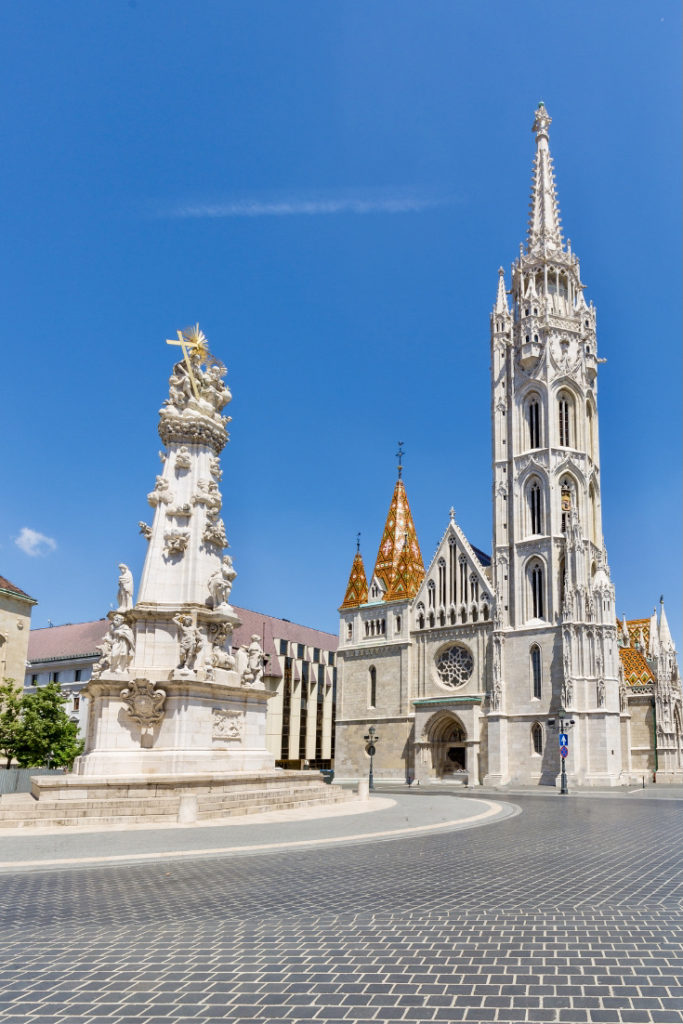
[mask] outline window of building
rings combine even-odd
[[[279,654],[285,656],[288,652],[288,641],[281,639],[279,642]]]
[[[37,686],[38,684],[38,675],[34,673],[31,677],[31,685],[33,686]]]
[[[302,682],[307,685],[309,680],[309,663],[303,661],[301,674],[302,678]]]
[[[297,647],[297,656],[299,659],[303,659],[305,652],[305,648],[303,644],[298,644]]]
[[[444,607],[446,603],[446,564],[444,559],[440,558],[438,563],[439,593],[439,604]]]
[[[434,581],[430,580],[428,584],[428,599],[429,607],[432,608],[435,606],[435,595],[436,589]]]
[[[347,626],[347,633],[346,637],[348,641],[353,639],[353,623],[348,621]]]
[[[529,447],[533,449],[540,447],[540,403],[537,397],[534,396],[529,399],[526,408],[527,438]]]
[[[402,620],[400,615],[396,615],[395,620],[395,633],[400,634],[402,626]]]
[[[50,672],[49,678],[49,682],[54,683],[58,683],[59,681],[59,672],[57,671],[52,671],[54,672]]]
[[[544,619],[544,572],[542,563],[537,560],[530,563],[527,572],[528,576],[529,598],[529,610],[531,618]]]
[[[542,496],[542,492],[540,484],[538,480],[532,480],[528,486],[527,491],[528,518],[529,532],[534,535],[539,535],[543,533]]]
[[[313,657],[312,659],[314,663],[319,663],[320,659],[320,649],[316,648],[313,648]]]
[[[73,699],[73,711],[75,712],[79,711],[80,705],[80,697],[76,695]]]
[[[535,644],[532,645],[530,654],[533,698],[541,699],[542,687],[541,662],[541,654],[539,646]]]
[[[374,708],[376,707],[376,699],[377,693],[376,691],[377,675],[375,666],[371,666],[369,670],[369,707]]]
[[[568,392],[564,391],[558,395],[558,415],[559,437],[559,445],[563,447],[570,447],[574,444],[573,437],[573,400],[571,396]]]
[[[533,724],[531,732],[532,734],[533,753],[537,755],[542,755],[543,749],[543,733],[541,725],[537,722]]]
[[[333,666],[335,663],[335,656],[334,652],[330,651],[329,653],[328,651],[328,665]]]
[[[561,498],[561,532],[566,533],[568,528],[574,503],[573,501],[574,489],[572,481],[568,478],[564,478],[561,482],[560,488]]]

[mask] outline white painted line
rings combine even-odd
[[[212,847],[203,849],[177,850],[75,858],[60,858],[49,860],[0,861],[0,869],[14,868],[45,867],[97,864],[179,858],[187,858],[236,853],[262,852],[269,850],[282,850],[310,846],[332,845],[336,843],[373,840],[414,835],[447,829],[454,830],[501,815],[506,807],[486,800],[475,801],[487,806],[485,811],[467,817],[425,825],[332,837],[271,843],[263,843],[240,846]]]

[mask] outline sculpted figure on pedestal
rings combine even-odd
[[[246,666],[241,675],[242,684],[249,686],[254,686],[261,682],[264,667],[265,659],[258,634],[253,634],[249,645],[242,649],[246,654]]]
[[[597,684],[597,701],[599,707],[604,707],[605,703],[606,693],[606,689],[604,679],[599,678]]]
[[[116,614],[112,620],[109,632],[111,643],[111,647],[109,657],[111,672],[127,672],[128,668],[132,661],[135,649],[135,639],[132,629],[126,622],[123,615]]]
[[[117,567],[119,568],[118,591],[118,607],[120,611],[125,611],[130,610],[133,606],[133,590],[134,590],[132,573],[126,564],[122,563]]]
[[[203,639],[200,630],[194,625],[192,616],[180,613],[172,619],[178,628],[179,654],[178,668],[191,670],[195,668],[197,658],[202,651]]]
[[[237,574],[234,568],[230,555],[225,555],[222,560],[221,567],[209,576],[208,586],[212,607],[217,608],[223,605],[229,605],[229,599],[233,582]]]

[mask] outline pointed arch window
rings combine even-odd
[[[544,591],[545,587],[544,570],[542,563],[538,558],[529,563],[527,571],[528,594],[529,608],[529,618],[540,619],[544,619],[545,608]]]
[[[566,391],[561,391],[558,396],[558,433],[559,445],[562,447],[572,447],[574,444],[574,405],[572,396]]]
[[[529,449],[536,449],[541,447],[541,405],[539,396],[533,393],[526,401],[524,413],[526,437],[526,443]]]
[[[541,486],[539,480],[534,478],[530,482],[527,487],[528,533],[535,535],[539,535],[543,533],[543,498]]]
[[[377,688],[377,675],[375,666],[374,665],[369,668],[369,707],[374,708],[376,707]]]
[[[591,541],[592,539],[593,544],[598,545],[598,533],[597,510],[597,506],[595,489],[593,483],[591,483],[589,489],[590,521]]]
[[[541,699],[542,691],[542,677],[541,654],[540,648],[537,644],[533,644],[530,650],[530,659],[532,690],[532,694],[535,699]]]
[[[446,563],[444,559],[440,557],[438,564],[439,594],[439,603],[442,607],[446,605]]]
[[[531,733],[533,754],[541,756],[543,752],[543,731],[541,725],[536,721],[532,726]]]
[[[560,487],[561,509],[561,532],[566,533],[569,526],[572,511],[575,506],[574,496],[575,494],[575,488],[572,479],[568,477],[564,477],[561,481]]]
[[[428,603],[430,608],[435,608],[435,584],[433,580],[430,580],[428,584]]]
[[[586,414],[588,437],[588,454],[593,461],[596,461],[595,442],[595,433],[593,411],[591,403],[590,401],[586,403]]]

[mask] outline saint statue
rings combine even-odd
[[[179,668],[193,670],[197,659],[202,650],[203,640],[200,630],[195,626],[191,615],[179,613],[173,619],[178,628],[179,652]]]
[[[126,564],[122,563],[117,567],[119,568],[118,591],[118,607],[120,611],[127,611],[133,608],[133,578],[132,573]]]
[[[132,660],[135,648],[135,641],[133,631],[122,615],[116,614],[112,620],[109,633],[111,645],[109,656],[110,668],[112,672],[126,672]]]
[[[229,604],[229,599],[233,582],[237,574],[234,568],[230,555],[225,555],[222,560],[221,565],[209,578],[208,583],[208,587],[213,607],[216,608],[220,606]]]

